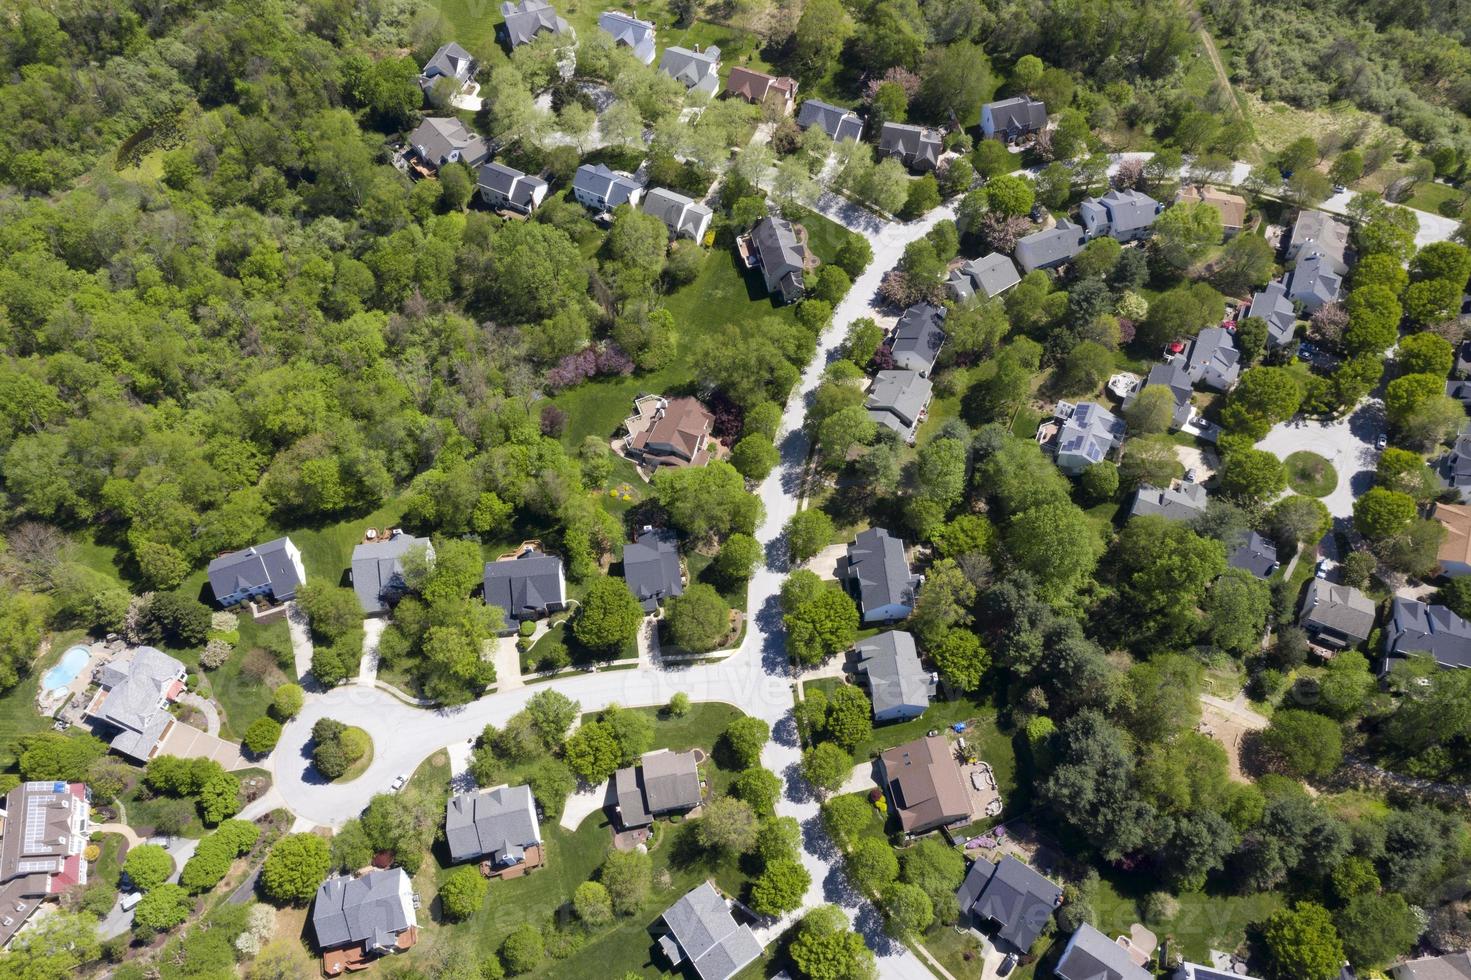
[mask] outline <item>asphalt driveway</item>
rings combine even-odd
[[[1333,422],[1298,419],[1277,425],[1256,446],[1284,460],[1295,451],[1310,451],[1328,459],[1337,471],[1338,481],[1334,491],[1321,499],[1334,518],[1352,517],[1354,500],[1371,488],[1379,454],[1374,443],[1386,427],[1382,402],[1373,397],[1361,403],[1349,417]]]

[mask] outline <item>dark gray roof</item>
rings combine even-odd
[[[1114,189],[1096,199],[1086,199],[1080,207],[1084,215],[1092,215],[1094,221],[1102,220],[1107,226],[1107,233],[1115,237],[1125,236],[1151,226],[1161,209],[1161,205],[1148,195],[1135,189],[1123,190]]]
[[[911,437],[919,420],[920,414],[930,403],[933,387],[932,382],[914,370],[889,370],[877,372],[865,403],[870,418],[892,429],[907,439]]]
[[[371,872],[357,879],[333,878],[323,883],[317,891],[312,912],[312,920],[319,950],[327,950],[361,942],[368,949],[392,947],[397,934],[416,924],[410,897],[412,893],[407,876],[401,868]]]
[[[1178,973],[1173,976],[1173,980],[1255,980],[1255,978],[1228,970],[1221,970],[1189,962],[1181,963]]]
[[[1471,407],[1471,381],[1461,380],[1448,380],[1445,385],[1445,392],[1446,396],[1460,401],[1464,407]]]
[[[1391,968],[1389,973],[1397,980],[1471,980],[1471,952],[1461,951],[1437,957],[1426,957],[1406,962]]]
[[[805,287],[803,277],[807,249],[800,241],[792,224],[783,217],[769,216],[756,223],[750,232],[751,240],[760,260],[762,274],[768,291],[780,294],[789,301],[799,297]]]
[[[1076,255],[1087,242],[1087,237],[1082,228],[1064,218],[1058,221],[1055,227],[1023,237],[1017,244],[1015,254],[1017,261],[1028,272],[1041,268],[1050,268],[1064,263]]]
[[[655,188],[647,191],[642,200],[640,207],[643,212],[659,218],[674,235],[682,235],[698,239],[708,227],[713,215],[711,209],[682,194],[664,188]]]
[[[1277,569],[1279,564],[1275,544],[1255,531],[1251,531],[1243,542],[1230,555],[1228,563],[1231,567],[1244,570],[1259,578],[1267,578]]]
[[[507,786],[456,795],[447,800],[445,823],[446,838],[452,859],[457,862],[488,856],[497,863],[515,863],[523,854],[524,848],[541,842],[532,793],[529,786]]]
[[[510,560],[486,563],[484,567],[484,597],[486,604],[500,607],[507,622],[523,616],[536,616],[545,613],[550,607],[559,606],[565,601],[563,566],[560,558],[546,555],[532,548]]]
[[[409,135],[408,142],[418,157],[436,168],[452,162],[463,162],[471,166],[478,165],[488,155],[489,149],[483,138],[478,134],[470,132],[458,118],[428,117]]]
[[[1328,256],[1339,274],[1347,270],[1344,261],[1349,235],[1349,228],[1346,223],[1325,212],[1313,210],[1302,210],[1294,224],[1289,241],[1288,258],[1298,258],[1304,255],[1317,254]]]
[[[600,29],[609,34],[617,44],[629,47],[637,58],[645,64],[651,64],[655,53],[655,25],[621,11],[605,11],[600,15],[598,23]]]
[[[1217,391],[1225,391],[1237,382],[1240,373],[1239,352],[1235,346],[1232,332],[1218,326],[1201,330],[1191,345],[1186,369],[1193,383],[1200,384]]]
[[[797,124],[803,129],[816,125],[835,141],[860,139],[862,134],[863,121],[856,113],[820,100],[809,98],[802,103],[796,118]]]
[[[1459,435],[1451,450],[1436,463],[1436,473],[1447,487],[1461,492],[1461,500],[1466,501],[1471,490],[1471,427]]]
[[[720,48],[712,45],[702,51],[676,46],[667,47],[660,59],[658,70],[683,84],[686,89],[713,95],[719,86]]]
[[[531,42],[539,33],[571,34],[571,29],[567,21],[558,15],[554,7],[542,0],[522,0],[518,3],[502,0],[501,11],[505,19],[504,30],[507,39],[512,48]]]
[[[762,947],[747,925],[737,925],[725,900],[708,881],[698,886],[665,911],[662,917],[685,959],[689,962],[701,980],[727,980],[761,955]]]
[[[1339,299],[1342,286],[1342,276],[1332,259],[1325,255],[1315,254],[1301,257],[1288,279],[1288,297],[1302,303],[1310,310]]]
[[[1353,643],[1365,642],[1371,632],[1375,616],[1375,606],[1372,600],[1356,589],[1349,586],[1332,584],[1323,579],[1315,578],[1310,581],[1303,601],[1300,624],[1311,632],[1328,631],[1335,638],[1344,638]]]
[[[943,150],[940,134],[926,128],[914,125],[890,122],[885,122],[880,131],[879,153],[899,157],[907,166],[917,169],[934,169]]]
[[[922,302],[906,309],[896,324],[892,344],[892,352],[897,360],[902,355],[917,357],[923,364],[923,370],[927,371],[933,366],[946,337],[943,327],[948,310],[944,307]]]
[[[643,788],[648,811],[654,814],[692,808],[701,802],[700,780],[694,752],[655,751],[647,753],[641,758]]]
[[[294,597],[297,587],[303,583],[289,549],[293,547],[288,537],[281,537],[255,546],[216,557],[208,564],[207,573],[211,587],[217,601],[227,605],[231,597],[268,591],[276,600],[288,600]]]
[[[469,52],[455,42],[449,42],[438,49],[423,68],[422,75],[431,78],[438,75],[458,78],[462,80],[468,78],[473,59]]]
[[[1267,323],[1269,344],[1280,347],[1287,344],[1293,339],[1297,317],[1296,308],[1288,297],[1286,287],[1282,281],[1274,280],[1252,297],[1249,309],[1249,316],[1261,319]]]
[[[399,533],[386,538],[357,545],[352,553],[351,570],[353,588],[365,613],[374,613],[386,610],[389,600],[404,590],[402,558],[414,547],[424,547],[432,557],[432,545],[429,540],[404,533]]]
[[[1165,489],[1142,483],[1136,493],[1129,517],[1157,515],[1172,520],[1190,520],[1205,512],[1207,503],[1207,494],[1204,487],[1194,482],[1182,482]]]
[[[528,212],[536,206],[539,196],[544,196],[547,183],[539,177],[527,175],[513,168],[497,162],[490,162],[481,166],[478,172],[477,186],[507,200],[512,207]]]
[[[1191,379],[1184,365],[1184,358],[1177,357],[1171,361],[1154,365],[1147,376],[1145,383],[1136,394],[1126,399],[1124,405],[1126,410],[1143,390],[1156,386],[1163,386],[1170,390],[1174,399],[1174,406],[1171,423],[1174,428],[1179,428],[1188,422],[1192,411],[1191,400],[1193,389]]]
[[[1471,668],[1471,624],[1444,606],[1427,604],[1417,600],[1396,597],[1392,601],[1389,625],[1385,631],[1385,651],[1387,655],[1400,657],[1416,654],[1430,655],[1443,668]]]
[[[1007,942],[1018,952],[1027,952],[1049,921],[1062,895],[1062,889],[1016,858],[1008,856],[996,864],[982,858],[973,863],[956,895],[962,913],[969,913],[982,922],[994,922],[997,927],[996,937]]]
[[[1020,276],[1012,259],[1002,253],[992,253],[984,257],[974,259],[955,269],[950,274],[947,284],[952,296],[958,301],[964,301],[979,292],[984,296],[991,297],[1000,295],[1020,282]]]
[[[1016,96],[1010,98],[986,104],[982,110],[989,109],[995,129],[1001,131],[1013,130],[1022,131],[1035,131],[1045,126],[1047,122],[1047,114],[1045,104],[1041,101],[1025,96]]]
[[[911,707],[924,711],[936,689],[935,677],[922,667],[912,635],[903,631],[888,631],[857,643],[858,669],[867,674],[873,713],[878,716],[898,708]]]
[[[618,769],[615,773],[610,791],[611,801],[617,806],[620,823],[626,828],[646,826],[652,822],[652,816],[649,812],[645,802],[641,773],[638,767],[631,766]]]
[[[1135,964],[1126,950],[1088,923],[1083,923],[1072,936],[1056,969],[1057,976],[1063,980],[1153,980],[1153,974]]]
[[[646,612],[654,612],[661,600],[682,595],[682,588],[677,537],[674,532],[666,529],[654,529],[641,532],[634,543],[624,546],[623,569],[625,581]]]
[[[909,568],[902,541],[881,528],[869,528],[859,533],[847,549],[847,574],[857,582],[860,608],[865,612],[896,604],[912,607],[917,583]]]
[[[610,210],[618,205],[630,202],[641,187],[633,178],[613,171],[604,164],[585,165],[579,167],[574,176],[573,185],[574,189],[581,190],[604,202],[606,207]]]

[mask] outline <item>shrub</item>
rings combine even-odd
[[[200,664],[202,668],[211,670],[216,669],[226,663],[233,652],[233,648],[229,642],[219,638],[212,638],[207,643],[200,657]]]
[[[527,973],[536,968],[544,957],[544,942],[540,931],[529,923],[523,923],[506,938],[501,947],[501,955],[507,969],[513,974]]]
[[[264,755],[273,750],[280,738],[282,731],[281,724],[268,716],[262,716],[250,725],[244,733],[242,744],[252,755],[259,756]]]
[[[262,889],[267,896],[283,902],[304,903],[311,899],[326,876],[330,865],[329,848],[323,839],[313,834],[299,833],[285,836],[273,846],[263,865],[260,881]]]
[[[279,721],[284,721],[294,717],[298,714],[304,703],[304,691],[300,685],[293,683],[285,683],[277,687],[274,691],[271,712]]]
[[[475,866],[464,865],[451,872],[440,886],[439,894],[443,913],[452,920],[462,921],[481,908],[489,884]]]
[[[173,871],[173,859],[163,847],[153,844],[142,844],[131,849],[128,853],[123,865],[123,872],[135,888],[145,892],[162,885]]]
[[[578,885],[573,895],[573,906],[579,918],[590,926],[604,925],[612,919],[612,909],[611,898],[605,886],[598,882],[588,881]]]

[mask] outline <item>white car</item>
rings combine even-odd
[[[400,774],[394,779],[390,785],[390,792],[397,793],[406,785],[409,777],[404,774]]]
[[[121,898],[120,905],[120,909],[125,912],[133,910],[141,901],[143,894],[141,891],[134,891],[124,894]]]

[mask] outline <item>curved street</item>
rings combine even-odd
[[[810,398],[853,320],[872,313],[881,277],[898,262],[906,246],[955,212],[945,206],[912,223],[887,223],[875,232],[871,218],[853,228],[870,241],[875,257],[838,307],[799,383],[788,400],[777,436],[782,462],[757,490],[765,511],[756,535],[769,559],[751,578],[748,601],[751,625],[739,650],[719,663],[671,669],[653,667],[588,673],[551,683],[590,712],[614,703],[630,706],[659,705],[680,691],[696,701],[723,701],[771,724],[774,735],[761,755],[764,766],[782,777],[786,788],[777,813],[796,818],[802,826],[803,861],[814,879],[803,909],[829,901],[845,909],[878,957],[880,976],[908,980],[929,980],[933,975],[908,948],[884,936],[880,914],[847,883],[839,853],[820,825],[817,799],[799,772],[800,751],[792,718],[793,694],[777,597],[787,571],[781,539],[783,525],[798,509],[797,492],[810,445],[801,425]],[[386,791],[396,775],[412,773],[424,759],[445,746],[475,738],[487,723],[504,724],[541,685],[494,693],[462,707],[436,710],[412,707],[373,687],[350,685],[311,695],[299,716],[288,724],[272,757],[276,788],[292,813],[313,823],[338,826],[361,811],[374,794]],[[374,741],[374,759],[361,777],[346,785],[325,784],[311,769],[306,747],[314,721],[327,716],[364,728]],[[825,207],[823,212],[847,225],[843,208]]]

